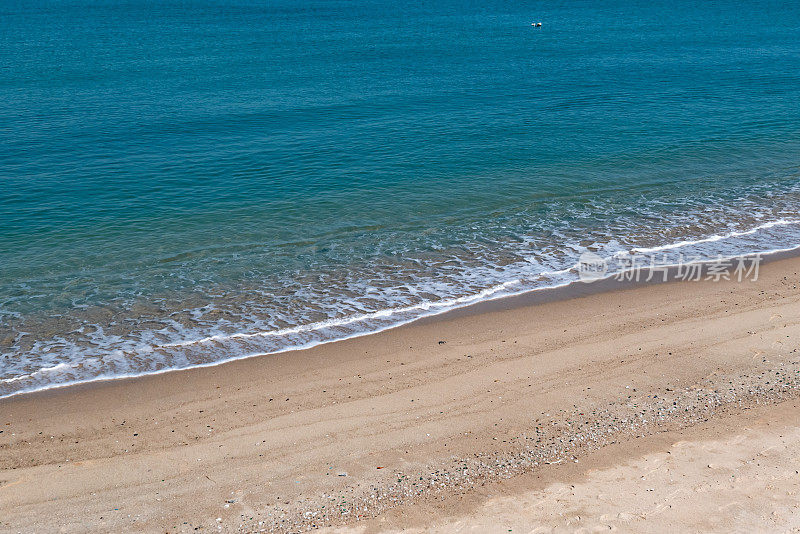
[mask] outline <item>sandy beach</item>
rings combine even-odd
[[[800,523],[800,2],[409,2],[344,0],[8,1],[0,3],[0,456],[0,533],[374,533],[713,532],[798,532]]]
[[[336,532],[535,532],[613,529],[638,532],[671,529],[702,531],[775,531],[797,529],[800,362],[797,350],[800,333],[800,259],[788,258],[762,265],[758,281],[672,282],[543,302],[505,301],[415,323],[370,336],[272,356],[258,357],[206,368],[57,389],[0,400],[0,531],[9,532],[252,532],[294,532],[322,526]]]

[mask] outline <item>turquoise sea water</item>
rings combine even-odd
[[[6,0],[0,4],[0,396],[74,382],[207,364],[363,334],[471,302],[575,281],[577,256],[588,249],[605,255],[689,241],[678,248],[709,257],[800,246],[800,4],[793,2],[579,2],[424,1],[407,4],[379,0],[169,1]]]

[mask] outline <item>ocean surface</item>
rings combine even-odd
[[[0,396],[89,380],[163,371],[282,351],[368,333],[481,300],[575,282],[578,257],[587,250],[606,257],[651,249],[709,258],[800,246],[800,2],[768,1],[709,2],[429,0],[407,3],[378,0],[170,1],[4,0],[0,5]]]

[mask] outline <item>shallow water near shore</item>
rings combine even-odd
[[[0,396],[74,382],[216,363],[227,359],[280,351],[368,333],[482,300],[575,282],[578,257],[587,250],[606,257],[639,249],[674,251],[704,259],[800,246],[800,112],[797,105],[800,82],[800,7],[776,2],[654,5],[620,1],[601,7],[580,3],[425,2],[400,9],[393,4],[339,1],[248,3],[231,1],[94,3],[45,1],[0,6],[0,142],[5,147],[0,168]]]

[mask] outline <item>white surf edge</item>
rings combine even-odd
[[[91,378],[51,384],[40,387],[24,389],[0,396],[0,400],[6,399],[20,395],[31,394],[61,388],[122,379],[131,379],[174,372],[213,367],[236,361],[252,358],[310,349],[318,346],[380,333],[409,324],[422,319],[439,315],[455,310],[505,298],[517,297],[545,290],[558,289],[581,283],[591,283],[611,279],[636,268],[616,272],[587,282],[579,279],[566,282],[508,293],[502,293],[498,290],[494,291],[490,288],[470,297],[459,297],[456,301],[464,300],[464,302],[425,313],[372,330],[360,332],[337,338],[313,341],[302,345],[287,347],[273,351],[246,354],[199,364],[117,375],[100,375]],[[725,260],[758,256],[765,256],[794,251],[800,251],[800,243],[790,247],[723,256],[694,263],[704,264]],[[681,242],[683,246],[720,240],[713,236],[702,240]],[[760,229],[771,227],[777,225],[771,222],[738,235],[749,235]],[[546,274],[564,273],[579,269],[577,264],[569,268],[551,272]],[[211,337],[170,345],[174,346],[194,344]],[[520,282],[520,279],[500,284],[494,287],[506,287]],[[269,333],[255,333],[253,334],[234,334],[225,337],[265,335]],[[674,268],[681,264],[671,264],[659,265],[659,268]],[[630,252],[649,252],[654,249],[630,249]],[[26,378],[22,376],[3,380],[8,382]],[[54,369],[66,364],[62,363],[53,367],[38,370]],[[799,220],[782,224],[799,224]],[[366,314],[357,320],[362,320],[372,314]],[[663,247],[654,247],[655,250],[663,250]],[[478,297],[487,293],[491,293],[483,298]],[[407,309],[413,309],[420,305],[416,305]],[[399,308],[395,313],[404,310]],[[642,271],[648,267],[640,267]],[[382,310],[378,313],[391,310]]]

